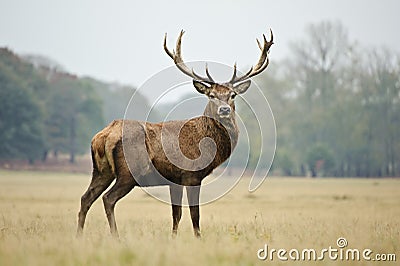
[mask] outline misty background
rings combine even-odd
[[[164,34],[168,32],[168,45],[172,50],[180,30],[184,29],[182,53],[186,61],[211,61],[229,65],[237,61],[239,70],[245,71],[258,60],[259,52],[255,39],[272,29],[275,43],[271,48],[269,68],[255,79],[267,97],[274,113],[277,129],[277,150],[272,170],[277,175],[344,176],[400,176],[400,62],[398,45],[400,38],[395,28],[399,23],[397,12],[400,8],[399,1],[208,1],[196,2],[174,1],[163,2],[103,1],[0,1],[0,138],[0,167],[16,167],[25,163],[32,165],[58,161],[65,156],[74,165],[88,156],[91,136],[114,119],[123,117],[126,106],[134,90],[139,88],[137,110],[149,109],[159,95],[159,90],[140,90],[141,85],[154,74],[171,66],[172,62],[162,48]],[[189,89],[176,92],[156,108],[149,120],[160,121],[173,106],[194,95]],[[201,114],[206,101],[203,105],[190,106],[174,119],[189,116],[194,108]],[[252,115],[237,101],[238,111],[242,117],[251,119]],[[254,167],[259,154],[252,152],[249,167]],[[256,139],[254,146],[261,144],[262,139]],[[238,145],[237,152],[246,149]],[[197,72],[203,73],[204,69],[196,68]],[[128,117],[135,118],[134,110]]]

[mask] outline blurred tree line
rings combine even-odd
[[[60,153],[69,154],[70,162],[74,162],[76,155],[89,152],[91,138],[99,130],[114,119],[123,118],[126,106],[133,92],[132,88],[121,86],[117,84],[110,84],[89,78],[79,78],[64,71],[56,64],[42,57],[30,56],[22,58],[6,48],[0,48],[0,140],[0,159],[26,159],[32,162],[38,159],[45,161],[51,152],[56,158]],[[143,106],[137,108],[144,108],[147,103],[143,100]]]
[[[292,43],[290,47],[290,53],[285,61],[272,63],[265,73],[256,80],[268,99],[274,113],[277,129],[277,149],[272,169],[283,175],[339,176],[400,176],[400,58],[399,54],[386,48],[365,49],[350,40],[346,30],[341,23],[327,21],[307,26],[303,38]]]
[[[341,23],[326,21],[307,26],[302,38],[291,43],[288,58],[279,62],[272,58],[269,68],[255,80],[267,98],[273,111],[277,128],[277,148],[272,168],[274,174],[306,176],[400,176],[400,54],[385,48],[364,48],[350,39],[346,30]],[[91,136],[114,119],[123,117],[128,102],[133,92],[132,88],[102,82],[91,78],[79,78],[61,69],[58,64],[51,63],[43,64],[43,58],[21,58],[3,47],[0,51],[0,139],[0,159],[22,158],[32,161],[40,158],[45,161],[48,154],[69,153],[71,163],[77,154],[89,152]],[[135,108],[130,108],[129,118],[135,119],[135,110],[150,110],[148,103],[142,95],[135,95],[144,99],[135,102]],[[247,130],[255,146],[271,140],[251,135],[256,131],[257,123],[252,123]],[[245,118],[253,117],[246,108],[242,108],[240,99],[237,103],[240,115]],[[158,117],[151,120],[160,120],[171,108],[167,106],[159,106]],[[256,167],[257,149],[251,149],[249,167]],[[268,162],[261,162],[261,167],[269,167]],[[245,94],[251,97],[252,89]],[[238,151],[247,150],[239,146]]]
[[[277,62],[273,57],[266,71],[254,79],[267,98],[273,112],[277,129],[277,146],[272,168],[273,175],[298,176],[358,176],[362,177],[375,176],[400,176],[400,58],[399,54],[386,48],[373,48],[367,49],[350,40],[346,28],[339,22],[324,21],[320,23],[308,25],[302,38],[291,43],[287,59]],[[254,169],[258,161],[261,143],[272,146],[271,137],[266,134],[260,137],[258,123],[264,119],[262,113],[257,113],[258,121],[240,98],[236,102],[239,115],[247,121],[246,128],[253,145],[250,149],[248,167]],[[247,154],[249,142],[243,141],[246,136],[242,128],[239,143],[234,152]],[[258,95],[253,88],[247,91],[245,97],[254,104],[266,105],[263,100],[257,100]],[[192,114],[194,109],[201,112],[206,103],[201,107],[188,106],[175,118],[182,119],[188,114]],[[172,103],[158,108],[161,114],[165,115],[177,104]],[[242,157],[237,157],[230,162],[233,167],[242,165]],[[268,168],[270,162],[263,161],[257,166]],[[178,103],[195,95],[195,93],[179,98]]]

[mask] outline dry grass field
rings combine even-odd
[[[148,196],[138,188],[119,202],[115,211],[121,237],[119,241],[111,239],[101,200],[97,201],[89,212],[83,238],[75,238],[77,215],[81,195],[87,187],[89,176],[78,174],[32,172],[15,172],[0,170],[0,265],[294,265],[337,265],[340,261],[330,260],[327,255],[322,261],[282,261],[277,258],[262,261],[257,258],[257,251],[266,244],[273,249],[312,249],[321,250],[330,246],[337,248],[336,239],[344,236],[348,242],[348,248],[371,249],[374,253],[393,253],[397,255],[397,262],[357,261],[344,261],[344,265],[396,265],[400,259],[400,179],[316,179],[294,178],[269,178],[253,195],[247,192],[248,179],[241,181],[235,189],[221,199],[201,207],[201,226],[203,238],[199,240],[193,237],[188,208],[184,209],[179,232],[175,239],[171,237],[171,211],[169,206]]]

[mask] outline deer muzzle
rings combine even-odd
[[[225,105],[223,106],[219,106],[218,109],[217,114],[221,117],[228,117],[230,115],[231,111],[231,107],[229,105]]]

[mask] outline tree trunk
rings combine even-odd
[[[76,135],[76,131],[75,118],[73,115],[71,119],[70,130],[70,163],[75,163],[75,155]]]
[[[45,162],[47,160],[48,154],[49,151],[47,150],[45,150],[42,155],[42,160],[41,158],[42,162]]]

